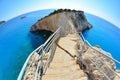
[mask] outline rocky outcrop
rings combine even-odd
[[[6,21],[0,21],[0,25],[3,25],[5,22]]]
[[[36,71],[39,59],[39,54],[35,52],[31,57],[28,63],[28,67],[26,68],[25,77],[24,75],[24,80],[34,80],[34,78]]]
[[[69,33],[73,33],[75,30],[73,29],[75,29],[79,32],[86,30],[84,29],[88,29],[92,26],[88,23],[83,11],[70,10],[66,9],[64,10],[60,9],[52,13],[48,16],[44,18],[43,18],[33,25],[32,26],[30,31],[32,32],[36,32],[42,30],[48,30],[54,32],[55,32],[57,28],[61,26],[62,28],[61,32],[64,36],[65,35]]]
[[[83,42],[81,38],[80,40],[76,39],[78,40],[74,40],[77,42],[76,47],[76,52],[79,53],[75,56],[77,56],[77,62],[80,66],[82,70],[83,70],[86,75],[87,73],[88,80],[119,80],[118,76],[116,76],[116,69],[115,62],[109,58],[104,55],[102,55],[105,54],[110,57],[112,57],[111,55],[102,50],[103,49],[97,48],[100,46],[94,47],[96,49],[94,49]],[[63,36],[64,36],[70,33],[70,34],[73,33],[81,32],[87,29],[91,28],[91,25],[88,23],[83,11],[69,10],[61,10],[61,9],[52,13],[48,16],[45,16],[47,17],[41,19],[36,23],[32,26],[30,31],[33,32],[38,32],[42,30],[46,30],[54,32],[60,27],[61,27],[60,33],[62,37]],[[79,38],[79,36],[77,37]],[[70,44],[72,44],[71,42]]]
[[[116,70],[116,66],[114,61],[113,60],[109,58],[110,56],[112,58],[112,56],[108,53],[97,47],[94,47],[94,49],[85,44],[80,40],[79,42],[78,40],[77,46],[76,44],[77,48],[78,55],[77,55],[78,57],[77,62],[80,66],[83,71],[84,69],[84,72],[88,75],[89,79],[90,80],[110,80],[108,79],[113,80],[118,80],[120,79],[116,74],[116,73],[119,74]],[[104,53],[102,54],[100,53]],[[103,54],[104,54],[105,54],[104,56]],[[106,56],[105,55],[108,55]],[[107,56],[109,56],[109,57],[108,57]]]

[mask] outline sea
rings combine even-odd
[[[21,15],[14,18],[6,22],[4,25],[0,26],[0,80],[16,80],[21,69],[25,61],[31,52],[45,42],[46,38],[47,37],[44,37],[43,33],[40,35],[32,33],[30,31],[31,26],[35,23],[40,19],[49,14],[49,13],[54,11],[53,9],[51,10],[44,10],[36,11]]]
[[[35,11],[18,16],[7,21],[4,25],[0,26],[0,80],[16,80],[21,69],[25,61],[31,52],[45,42],[47,38],[45,37],[44,37],[43,33],[41,34],[35,34],[30,32],[30,27],[40,19],[47,15],[55,10],[56,9],[45,9],[47,10],[43,10]],[[91,23],[93,27],[90,29],[83,32],[83,34],[86,40],[88,40],[93,46],[98,45],[104,50],[112,54],[112,56],[116,59],[120,61],[120,36],[119,38],[120,33],[120,29],[116,26],[109,22],[97,16],[91,14],[85,13],[87,20]],[[116,67],[120,69],[120,66],[116,65],[118,66]]]

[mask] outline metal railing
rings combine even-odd
[[[97,49],[92,46],[84,37],[82,33],[80,33],[80,35],[84,43],[86,44],[92,49],[99,53],[100,53],[100,55],[103,55],[101,56],[106,57],[115,62],[119,64],[120,64],[120,62],[115,59],[114,59],[106,54],[108,54],[108,53],[104,51],[104,53]],[[108,70],[112,72],[112,74],[113,74],[119,77],[117,78],[120,78],[120,75],[111,68],[110,65],[106,64],[106,61],[98,56],[98,55],[95,55],[94,53],[90,53],[97,59],[101,59],[99,61],[104,64],[105,67],[106,65],[107,69],[110,69]],[[104,73],[104,69],[103,71],[100,66],[99,67],[99,63],[98,65],[96,61],[95,62],[93,58],[89,57],[88,58],[96,67],[100,72],[101,73],[109,80],[111,80],[110,77],[110,75],[109,77],[105,71]],[[103,50],[102,49],[102,51],[103,51]]]
[[[35,60],[36,59],[32,59],[31,64],[29,61],[34,53],[38,53],[39,54],[39,58],[35,73],[34,80],[40,80],[42,75],[45,74],[46,71],[48,66],[49,66],[50,63],[54,55],[56,48],[55,40],[56,42],[57,40],[60,36],[61,26],[47,39],[47,41],[36,49],[29,55],[24,64],[18,76],[17,80],[23,80],[26,73],[27,66],[28,67],[32,65],[32,64]],[[49,54],[49,56],[46,61],[47,62],[43,62],[43,58],[45,57],[45,54]]]
[[[92,60],[96,63],[97,66],[98,66],[99,68],[101,68],[100,64],[99,63],[103,63],[105,67],[107,67],[107,68],[110,72],[112,72],[111,74],[116,75],[120,78],[120,75],[113,70],[110,65],[106,64],[106,61],[102,58],[100,56],[96,55],[97,54],[91,53],[94,56],[94,58],[91,57]],[[97,63],[96,61],[94,61],[94,58],[96,59],[99,59],[99,63]],[[101,71],[107,74],[104,70],[101,69]],[[105,57],[101,55],[102,57]],[[89,57],[90,58],[90,57]]]
[[[111,80],[108,75],[105,74],[104,71],[101,70],[96,63],[96,62],[93,61],[93,58],[92,60],[89,56],[88,59],[91,63],[92,61],[92,65],[93,63],[99,71],[101,73],[105,76],[107,80]]]
[[[41,80],[42,75],[45,74],[45,73],[47,69],[50,64],[51,60],[52,61],[56,48],[55,40],[56,42],[57,40],[60,36],[61,27],[59,27],[47,40],[47,41],[32,52],[28,57],[20,72],[19,76],[18,76],[17,80],[23,80],[26,73],[27,68],[31,66],[33,62],[34,64],[35,60],[36,59],[32,59],[32,60],[30,63],[29,61],[34,54],[37,53],[39,54],[38,64],[37,64],[34,77],[34,80]],[[120,62],[114,59],[106,54],[103,53],[92,46],[91,45],[84,37],[82,34],[82,33],[80,34],[83,41],[94,50],[105,56],[119,64],[120,64]],[[100,68],[92,58],[89,58],[89,59],[98,69],[108,80],[110,80],[107,74],[105,74],[105,72],[100,69]],[[120,78],[120,76],[109,67],[109,65],[105,64],[112,72]],[[44,58],[46,54],[50,54],[49,55],[46,61],[44,62],[43,58]],[[104,62],[102,59],[101,62],[103,61]],[[97,57],[96,55],[95,57]]]
[[[120,62],[117,60],[107,55],[108,54],[108,52],[103,51],[106,52],[104,53],[100,52],[100,51],[93,47],[84,37],[82,33],[80,33],[82,40],[90,47],[96,51],[100,53],[114,61],[119,64],[120,64]],[[106,55],[105,53],[107,53]]]

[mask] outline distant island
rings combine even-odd
[[[26,16],[22,16],[21,19],[27,18],[26,17]]]
[[[0,21],[0,26],[4,24],[6,21]]]

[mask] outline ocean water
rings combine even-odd
[[[41,10],[39,11],[33,12],[21,15],[10,20],[5,23],[4,25],[0,26],[0,80],[16,80],[19,73],[26,59],[31,52],[43,43],[46,39],[46,38],[42,36],[44,35],[39,34],[39,35],[31,33],[30,30],[31,25],[35,23],[38,20],[43,17],[47,15],[54,10]]]
[[[4,25],[0,26],[0,80],[16,80],[19,73],[26,59],[30,53],[40,45],[45,42],[46,39],[42,34],[38,35],[31,33],[30,30],[31,25],[41,18],[45,16],[51,12],[55,10],[52,9],[50,10],[43,10],[32,12],[25,14],[21,15],[10,20],[5,23]],[[100,45],[101,48],[111,53],[114,58],[120,61],[120,36],[119,38],[120,33],[120,29],[119,29],[114,25],[96,16],[89,14],[85,13],[87,14],[85,14],[88,20],[93,26],[93,28],[84,32],[83,34],[86,39],[94,46],[95,45]],[[119,65],[118,68],[120,68]]]
[[[99,17],[86,13],[87,14],[85,14],[88,21],[89,22],[91,23],[93,27],[89,30],[84,31],[83,34],[86,40],[87,39],[89,41],[92,46],[98,45],[104,50],[112,54],[113,58],[114,58],[119,61],[120,61],[120,29],[116,26],[109,22]],[[120,69],[120,65],[117,64],[117,68]]]

